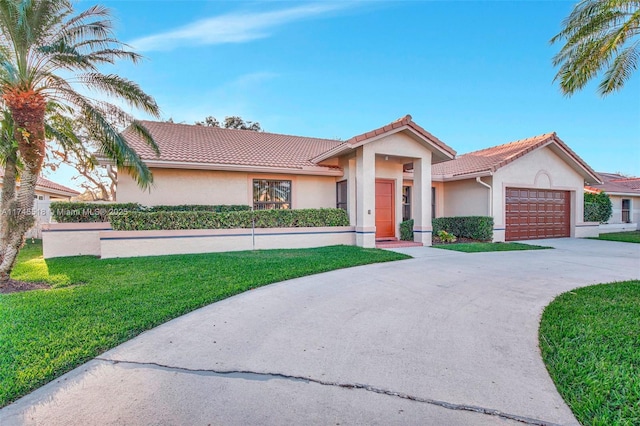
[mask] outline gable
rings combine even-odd
[[[550,146],[545,146],[522,156],[496,171],[493,176],[499,177],[503,182],[524,183],[542,188],[561,187],[576,187],[580,188],[584,183],[584,177]]]

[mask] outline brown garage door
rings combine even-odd
[[[570,199],[568,191],[558,191],[535,189],[506,188],[506,240],[511,241],[544,238],[570,237]]]

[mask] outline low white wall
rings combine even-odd
[[[600,231],[598,222],[585,222],[577,225],[575,229],[575,238],[598,238]]]
[[[59,257],[86,255],[100,256],[101,251],[99,233],[111,229],[110,223],[106,222],[100,222],[98,223],[66,223],[42,224],[43,256],[45,259]]]
[[[607,233],[622,232],[635,231],[640,229],[638,223],[609,223],[605,224],[599,224],[599,233]]]
[[[250,229],[190,230],[144,231],[105,231],[99,233],[100,252],[103,259],[108,258],[205,253],[250,250],[254,249],[307,248],[334,245],[355,245],[355,227],[313,227],[311,228],[274,228],[256,229],[253,236]]]

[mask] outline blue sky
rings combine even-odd
[[[550,46],[549,41],[558,31],[575,2],[555,1],[492,1],[298,2],[110,1],[103,4],[111,8],[116,19],[117,37],[133,46],[147,58],[139,65],[120,64],[104,71],[119,73],[137,82],[160,103],[163,118],[190,124],[211,114],[220,119],[232,114],[260,123],[265,131],[298,135],[346,139],[411,113],[413,120],[455,149],[459,154],[553,131],[597,171],[619,172],[640,176],[640,71],[621,92],[602,98],[597,94],[595,82],[570,98],[564,97],[553,80],[555,71],[550,61],[560,46]],[[68,172],[52,177],[69,185]],[[80,1],[78,9],[94,3]]]

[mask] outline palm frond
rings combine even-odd
[[[636,69],[636,57],[638,38],[640,34],[640,0],[583,0],[576,5],[571,13],[563,22],[563,29],[551,39],[551,43],[564,42],[562,47],[552,60],[553,65],[560,67],[553,81],[559,81],[562,92],[566,95],[570,95],[604,72],[603,80],[599,87],[599,92],[603,97],[621,88]]]
[[[143,91],[137,84],[132,81],[114,74],[105,75],[98,73],[90,73],[79,76],[79,80],[88,87],[97,89],[109,95],[115,96],[125,101],[132,106],[155,116],[159,116],[159,109],[154,99]]]
[[[606,72],[602,81],[599,86],[599,93],[604,95],[621,89],[626,81],[631,77],[632,73],[636,71],[638,66],[638,60],[640,56],[640,51],[639,49],[640,41],[639,41],[628,47],[618,54],[612,64]]]

